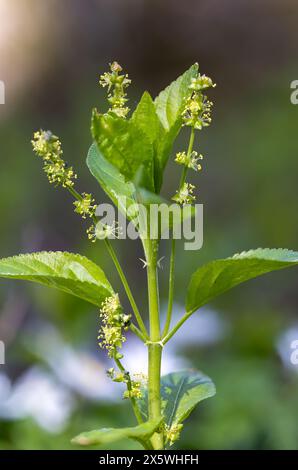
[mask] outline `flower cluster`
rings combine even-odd
[[[136,398],[138,399],[142,397],[141,384],[141,382],[133,381],[131,381],[130,384],[129,388],[123,393],[123,398],[126,399],[132,398]]]
[[[175,161],[177,164],[182,165],[186,167],[195,171],[200,171],[202,168],[201,164],[197,162],[203,159],[203,157],[200,153],[200,156],[196,151],[192,151],[189,155],[184,151],[183,152],[179,152],[176,154]]]
[[[129,376],[128,372],[116,372],[114,368],[111,368],[106,371],[108,377],[115,382],[122,383],[120,382],[125,382],[128,378],[129,380]]]
[[[189,97],[186,101],[182,114],[183,121],[183,125],[192,127],[192,128],[200,130],[204,127],[209,126],[211,122],[211,111],[213,103],[207,99],[207,96],[202,93],[202,90],[212,87],[216,86],[208,76],[198,74],[197,78],[193,78],[189,88],[193,91]]]
[[[34,152],[44,160],[44,170],[47,175],[49,182],[58,185],[71,188],[74,184],[73,180],[77,178],[72,167],[69,167],[62,157],[63,152],[61,147],[61,143],[57,136],[53,135],[50,131],[41,130],[34,133],[32,144]]]
[[[118,294],[114,294],[114,295],[106,298],[101,307],[100,313],[100,317],[102,321],[102,326],[99,332],[98,338],[100,347],[107,350],[110,358],[120,358],[123,356],[117,352],[118,350],[126,340],[125,336],[123,334],[123,330],[127,330],[130,324],[131,316],[123,313]]]
[[[55,184],[56,186],[61,185],[69,190],[77,199],[74,203],[75,208],[75,212],[81,215],[84,220],[87,216],[93,218],[95,215],[95,211],[97,206],[91,194],[84,193],[80,194],[74,189],[74,179],[77,179],[77,175],[74,172],[73,168],[69,166],[63,159],[63,152],[59,138],[48,131],[41,130],[34,133],[32,144],[34,152],[43,159],[44,165],[44,170],[47,175],[49,182]]]
[[[107,370],[107,376],[112,380],[115,382],[120,383],[125,383],[127,387],[127,389],[123,394],[123,398],[125,399],[136,398],[138,399],[142,397],[142,393],[141,389],[142,383],[141,381],[131,380],[130,375],[128,371],[123,371],[125,372],[120,371],[116,372],[114,368],[111,368]]]
[[[165,434],[166,440],[170,445],[170,446],[174,444],[174,442],[178,440],[180,437],[181,431],[183,427],[183,425],[181,424],[174,424],[171,426],[165,425]]]
[[[202,167],[199,161],[203,159],[202,155],[193,150],[194,136],[196,130],[201,130],[205,127],[210,125],[211,121],[211,111],[213,103],[207,99],[207,96],[203,94],[203,90],[216,86],[208,76],[199,74],[196,77],[192,78],[189,88],[190,95],[185,99],[185,103],[182,112],[182,118],[183,126],[187,126],[191,127],[191,136],[189,146],[187,152],[183,151],[176,153],[175,162],[184,167],[179,189],[172,198],[177,203],[182,205],[195,203],[195,197],[193,194],[195,186],[185,181],[187,170],[191,169],[195,171],[200,171]]]
[[[106,72],[100,76],[99,83],[102,87],[108,87],[108,100],[111,106],[108,112],[111,112],[117,115],[118,117],[125,118],[129,112],[129,108],[125,105],[128,100],[126,99],[127,94],[125,90],[130,85],[131,81],[126,74],[121,74],[122,68],[117,62],[113,62],[110,66],[110,72]]]
[[[191,204],[195,201],[195,197],[193,194],[195,187],[194,185],[189,183],[185,182],[172,198],[177,203],[182,205]]]
[[[95,215],[95,211],[97,206],[95,203],[95,200],[90,193],[82,193],[81,198],[80,200],[74,202],[75,210],[75,212],[81,215],[84,220],[87,216],[92,217]]]
[[[111,225],[106,224],[102,224],[100,221],[95,225],[93,225],[87,229],[87,234],[89,239],[94,243],[97,239],[102,240],[103,240],[107,238],[119,238],[119,237],[122,232],[121,228],[119,227],[117,222],[114,221]]]

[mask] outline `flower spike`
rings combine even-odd
[[[100,76],[99,83],[102,87],[107,87],[108,91],[108,100],[111,106],[108,111],[108,113],[113,113],[117,116],[125,119],[130,109],[125,105],[128,100],[126,97],[127,96],[126,89],[130,84],[131,80],[129,79],[127,74],[120,74],[122,68],[115,60],[110,66],[110,72],[106,72]]]

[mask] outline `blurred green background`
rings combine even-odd
[[[97,85],[98,77],[112,60],[117,60],[125,67],[133,81],[130,91],[130,107],[134,108],[143,90],[147,89],[154,95],[197,60],[202,72],[212,77],[219,86],[211,93],[215,106],[212,126],[200,134],[200,150],[205,156],[203,170],[198,177],[199,199],[204,205],[204,246],[200,252],[184,252],[182,242],[178,251],[175,314],[182,315],[185,291],[190,275],[202,262],[259,246],[297,248],[298,225],[297,210],[298,141],[297,136],[298,107],[290,103],[290,83],[298,77],[298,3],[294,0],[206,0],[202,1],[150,0],[0,0],[0,78],[6,85],[6,105],[0,105],[0,221],[0,257],[39,250],[61,250],[78,251],[101,263],[111,281],[122,292],[116,273],[102,245],[87,243],[83,222],[73,212],[72,201],[64,191],[49,186],[38,161],[31,152],[30,139],[35,128],[48,128],[61,137],[67,160],[78,170],[80,191],[94,191],[98,200],[105,201],[106,197],[88,172],[85,159],[90,140],[89,124],[91,108],[107,109],[104,94]],[[298,272],[295,268],[270,275],[237,288],[217,300],[186,324],[176,343],[165,350],[164,372],[187,366],[198,368],[211,376],[217,387],[217,396],[201,404],[189,419],[177,447],[191,449],[298,449],[298,366],[291,365],[291,342],[298,339]],[[0,367],[0,449],[71,449],[70,438],[81,431],[103,426],[118,426],[134,422],[128,403],[122,401],[119,386],[108,382],[104,374],[109,362],[96,346],[99,319],[97,310],[74,298],[33,285],[1,280],[0,286],[0,339],[6,344],[6,364]],[[145,276],[139,258],[143,256],[138,242],[115,241],[114,245],[145,314],[147,309]],[[144,346],[129,338],[127,346],[127,361],[132,370],[146,369]],[[180,169],[170,161],[162,194],[171,195],[177,187]],[[161,272],[161,296],[166,299],[169,251],[163,244],[164,268]],[[177,143],[177,150],[186,147],[186,136],[183,132]],[[125,441],[114,448],[135,448],[135,444]]]

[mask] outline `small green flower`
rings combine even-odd
[[[93,225],[87,229],[87,234],[89,239],[93,242],[94,242],[98,239],[103,240],[107,238],[119,238],[119,237],[122,232],[122,231],[117,222],[113,221],[112,225],[104,224],[103,225],[100,221],[95,225]]]
[[[103,315],[112,316],[122,311],[121,303],[120,302],[119,295],[117,294],[112,295],[114,296],[107,297],[101,306],[101,312]]]
[[[129,111],[129,108],[125,105],[128,99],[126,98],[127,94],[125,90],[130,84],[131,80],[129,79],[127,74],[120,74],[122,68],[117,62],[113,62],[110,66],[110,72],[106,72],[100,76],[99,83],[102,87],[108,87],[108,100],[111,106],[108,112],[116,115],[121,118],[126,118]]]
[[[211,111],[213,103],[207,99],[207,96],[202,93],[202,90],[212,87],[212,88],[216,86],[212,81],[213,80],[205,75],[198,74],[197,77],[192,79],[189,89],[192,90],[192,94],[187,98],[183,112],[182,110],[183,125],[192,127],[194,129],[200,130],[204,127],[209,126],[211,122]]]
[[[68,166],[62,158],[63,152],[61,147],[61,143],[57,136],[53,135],[50,131],[45,131],[41,130],[34,133],[34,137],[32,141],[33,150],[38,156],[42,158],[44,162],[44,166],[43,168],[47,176],[50,183],[57,185],[61,185],[64,187],[72,187],[74,184],[73,180],[77,178],[73,168]]]
[[[91,194],[86,193],[82,193],[82,199],[74,202],[75,210],[75,212],[83,216],[81,217],[85,219],[86,219],[87,216],[92,217],[95,215],[95,211],[97,206],[98,205],[94,204],[95,200],[92,196]]]
[[[54,162],[50,161],[46,162],[43,168],[48,178],[48,180],[51,184],[55,184],[56,186],[61,185],[66,188],[67,187],[72,187],[74,184],[73,178],[74,179],[78,178],[72,167],[67,167],[65,162],[62,160]]]
[[[102,326],[99,332],[98,338],[100,347],[107,350],[109,357],[113,358],[117,353],[118,348],[121,348],[126,339],[122,332],[129,327],[131,316],[123,313],[118,294],[115,294],[105,299],[105,300],[102,304],[100,312],[100,317],[102,320]]]
[[[173,445],[178,439],[179,441],[180,436],[183,426],[182,424],[174,424],[171,426],[165,425],[165,433],[166,441],[171,445]]]
[[[195,91],[199,91],[205,89],[213,87],[212,88],[216,87],[216,85],[217,84],[213,83],[212,79],[205,75],[201,75],[199,73],[197,77],[192,79],[191,84],[189,88]]]
[[[109,368],[106,372],[106,374],[108,378],[113,379],[115,375],[115,369],[113,368]]]
[[[182,151],[184,152],[178,152],[176,155],[175,161],[176,163],[184,166],[195,171],[200,171],[202,168],[201,164],[198,163],[198,161],[203,159],[203,157],[200,153],[200,156],[196,151],[192,151],[189,156],[188,156],[186,152]]]
[[[33,149],[36,154],[46,160],[50,159],[54,157],[59,158],[63,153],[61,146],[61,142],[59,140],[57,136],[53,135],[51,131],[40,130],[34,133],[32,142]]]
[[[182,113],[183,123],[184,126],[189,126],[195,129],[200,130],[204,127],[210,126],[211,120],[211,111],[213,103],[207,99],[207,97],[200,92],[194,91],[192,95],[187,99],[184,109]]]
[[[123,398],[125,399],[132,398],[138,398],[136,399],[142,398],[141,386],[141,382],[133,381],[131,381],[131,385],[130,390],[126,390],[123,394]]]
[[[191,204],[195,201],[195,197],[193,194],[193,192],[195,188],[195,186],[189,183],[185,182],[180,190],[177,191],[175,196],[172,197],[172,201],[173,200],[179,204],[183,205],[187,204]]]

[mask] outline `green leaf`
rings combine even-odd
[[[182,119],[181,115],[184,107],[185,101],[190,95],[192,90],[188,89],[192,79],[196,77],[198,72],[198,64],[193,64],[186,72],[173,82],[164,90],[157,97],[154,102],[157,114],[164,130],[160,134],[157,146],[157,155],[159,178],[156,182],[156,189],[159,193],[162,183],[162,174],[172,150],[173,144],[182,126]]]
[[[298,264],[298,252],[291,251],[284,249],[259,249],[261,248],[238,254],[226,259],[221,259],[213,261],[199,268],[192,276],[188,289],[186,304],[186,308],[187,312],[193,312],[217,296],[237,285],[248,280],[269,272],[281,269]]]
[[[161,92],[155,100],[156,111],[163,126],[168,132],[173,128],[177,126],[177,122],[181,124],[182,119],[181,114],[185,101],[191,93],[188,86],[191,84],[191,80],[197,76],[198,70],[198,64],[193,64],[188,70],[169,85],[166,89]]]
[[[114,292],[103,271],[98,266],[88,259],[78,254],[63,252],[37,252],[39,253],[26,254],[5,258],[0,260],[0,277],[25,280],[36,282],[49,287],[53,287],[81,298],[95,305],[100,306],[106,297],[113,295]]]
[[[160,120],[157,114],[155,105],[150,94],[146,90],[142,96],[131,118],[131,121],[146,134],[151,144],[155,147],[161,132],[165,133],[164,129],[161,124]]]
[[[166,424],[170,427],[173,425],[182,423],[189,415],[197,404],[201,401],[215,395],[216,391],[213,383],[210,378],[195,370],[185,370],[164,375],[161,379],[162,413]],[[139,401],[140,408],[144,416],[147,417],[147,390]]]
[[[91,173],[97,180],[106,193],[123,214],[127,216],[130,206],[137,204],[142,204],[146,206],[153,204],[169,203],[158,195],[142,188],[138,188],[131,182],[127,182],[122,174],[109,162],[103,156],[96,143],[93,143],[89,150],[87,158],[87,165]],[[136,211],[130,211],[134,216],[128,216],[128,220],[136,217]]]
[[[74,444],[85,446],[98,445],[102,445],[109,444],[113,442],[128,438],[141,442],[147,441],[151,437],[161,424],[161,419],[156,421],[148,421],[139,425],[135,427],[119,428],[105,428],[98,430],[87,432],[82,433],[70,441]]]
[[[91,128],[93,137],[105,159],[115,166],[125,178],[126,181],[135,181],[140,186],[144,187],[149,190],[154,191],[153,163],[153,149],[151,144],[145,133],[130,120],[126,120],[112,115],[101,115],[95,109],[92,116],[92,123]]]
[[[170,207],[172,203],[158,195],[142,188],[137,189],[132,182],[127,182],[122,174],[109,162],[104,158],[96,143],[93,143],[89,150],[87,158],[87,165],[92,175],[96,178],[100,185],[113,202],[126,217],[130,220],[137,220],[137,208],[136,204],[143,204],[146,208],[152,204],[156,205],[165,204]],[[158,237],[164,232],[173,227],[173,218],[170,212],[170,219],[158,217],[151,220],[151,234],[155,233]],[[185,206],[182,211],[181,220],[179,223],[195,214],[194,208]],[[133,204],[136,210],[131,210],[129,216],[129,209]]]
[[[132,116],[131,121],[140,129],[145,133],[152,147],[154,155],[154,173],[155,187],[159,193],[162,182],[162,176],[163,168],[161,167],[162,155],[159,154],[162,148],[161,143],[165,141],[167,132],[162,125],[156,111],[155,105],[149,93],[145,91],[137,107]]]
[[[171,373],[163,377],[161,390],[162,398],[162,407],[166,423],[170,426],[182,423],[189,415],[197,404],[201,401],[215,395],[216,391],[213,383],[210,378],[197,371],[186,370],[183,371]]]
[[[91,173],[97,180],[102,188],[120,210],[121,210],[125,215],[129,206],[136,203],[135,196],[136,188],[132,182],[125,181],[124,177],[117,168],[104,158],[96,143],[93,143],[88,152],[87,161],[87,165]]]

